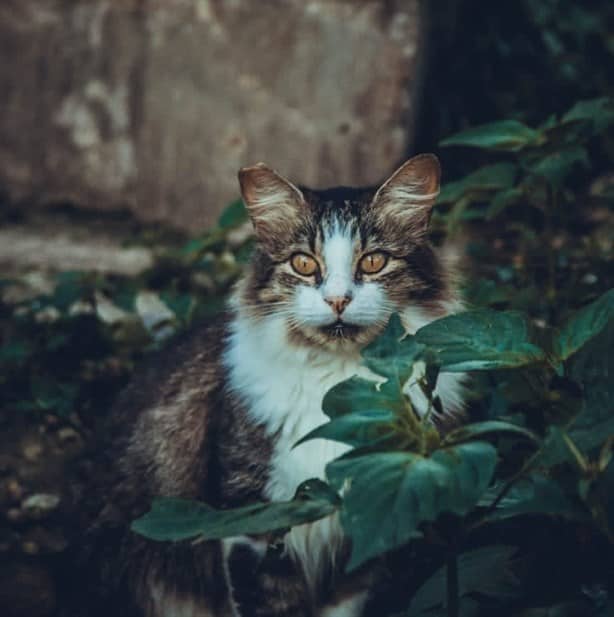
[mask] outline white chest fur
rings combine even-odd
[[[229,371],[231,386],[246,402],[251,419],[264,426],[274,441],[269,480],[266,486],[267,496],[273,500],[291,500],[300,482],[315,477],[324,479],[326,464],[350,449],[346,445],[326,440],[312,440],[293,448],[294,444],[310,431],[328,420],[321,408],[323,396],[334,385],[361,371],[358,359],[342,358],[321,352],[298,349],[287,342],[283,326],[275,317],[256,324],[239,319],[235,321],[225,359]],[[313,590],[317,585],[323,560],[331,559],[343,542],[339,525],[335,516],[313,524],[293,528],[286,537],[286,547],[302,565],[309,585]]]
[[[322,398],[331,387],[361,370],[358,359],[342,358],[322,352],[297,348],[287,342],[283,325],[275,318],[254,323],[238,319],[234,325],[225,361],[229,369],[231,386],[245,401],[251,420],[265,426],[268,434],[274,437],[274,448],[269,481],[266,488],[267,496],[273,500],[286,500],[292,497],[298,485],[304,480],[315,477],[323,479],[326,464],[347,450],[347,446],[326,440],[312,440],[293,449],[294,444],[307,433],[328,420],[321,409]]]
[[[311,440],[293,449],[294,444],[310,431],[328,420],[321,408],[322,400],[327,391],[336,384],[354,375],[369,372],[361,365],[359,357],[345,358],[322,351],[299,348],[288,343],[283,319],[274,316],[257,322],[238,317],[233,323],[224,361],[229,373],[231,388],[245,401],[251,420],[264,426],[273,439],[274,444],[266,493],[271,500],[291,500],[299,483],[314,477],[325,479],[325,465],[350,449],[345,445],[326,440]],[[308,581],[312,587],[316,586],[323,559],[333,558],[342,541],[339,525],[336,517],[295,528],[286,536],[286,547],[302,564]],[[458,410],[462,405],[462,375],[442,375],[437,388],[445,409]],[[426,411],[424,396],[411,378],[405,389],[420,414]],[[414,331],[421,323],[417,315],[404,315],[407,329]]]

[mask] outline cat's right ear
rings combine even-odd
[[[289,181],[263,163],[259,163],[254,166],[242,168],[238,174],[242,197],[252,221],[258,240],[266,246],[276,245],[280,240],[287,240],[304,218],[305,200],[301,191]]]

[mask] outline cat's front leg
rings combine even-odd
[[[236,617],[315,617],[310,594],[303,574],[299,567],[283,552],[254,541],[246,538],[247,542],[236,539],[224,541],[224,549],[227,575]]]

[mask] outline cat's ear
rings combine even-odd
[[[438,158],[432,154],[421,154],[410,159],[397,169],[383,185],[379,188],[374,197],[372,203],[377,219],[384,225],[392,225],[419,239],[425,236],[429,225],[432,208],[439,191],[441,170]]]
[[[244,203],[251,218],[258,237],[264,239],[268,236],[273,235],[277,236],[291,233],[298,220],[302,219],[302,213],[305,206],[305,199],[301,191],[288,180],[263,163],[259,163],[251,167],[243,167],[239,172],[239,182]]]
[[[304,218],[305,200],[301,191],[289,181],[263,163],[259,163],[254,166],[242,168],[238,174],[242,197],[252,221],[258,239],[266,244],[276,240],[288,238]]]

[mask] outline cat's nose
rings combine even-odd
[[[325,302],[330,305],[337,315],[341,315],[348,304],[351,300],[351,296],[347,294],[343,296],[333,296],[325,298]]]

